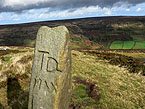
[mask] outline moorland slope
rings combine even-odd
[[[71,34],[72,48],[75,49],[80,48],[101,49],[145,49],[145,16],[127,16],[122,16],[116,17],[118,16],[114,17],[98,17],[90,18],[74,19],[66,20],[48,21],[29,23],[24,24],[6,25],[1,25],[0,28],[0,45],[15,46],[34,46],[36,36],[37,32],[40,27],[45,25],[46,26],[53,27],[61,25],[65,25],[69,30]]]

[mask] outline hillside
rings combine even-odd
[[[74,49],[82,48],[95,49],[145,49],[145,16],[131,17],[119,16],[121,17],[102,17],[90,18],[74,19],[66,20],[50,21],[38,22],[22,24],[10,25],[1,25],[0,28],[0,44],[1,46],[5,45],[12,46],[34,46],[36,36],[37,32],[40,27],[46,25],[44,26],[54,27],[59,25],[63,25],[67,26],[70,31],[71,35],[72,47]]]
[[[97,51],[93,52],[72,50],[72,79],[73,87],[72,96],[70,104],[70,109],[128,109],[144,109],[145,107],[144,101],[145,95],[145,79],[143,75],[145,72],[141,73],[140,74],[140,70],[145,71],[145,65],[139,67],[136,65],[142,64],[142,61],[137,60],[132,57],[140,57],[145,58],[145,53],[127,53],[111,51]],[[34,49],[30,48],[25,48],[13,47],[8,50],[0,51],[0,109],[27,109],[28,97],[29,86],[31,73],[32,63],[34,53]],[[115,54],[115,59],[119,59],[120,63],[131,63],[129,62],[135,63],[128,66],[125,65],[123,66],[111,63],[113,60],[108,60],[111,54]],[[139,72],[134,72],[130,69],[134,69]],[[124,58],[124,54],[125,56],[132,56]],[[104,54],[109,53],[110,55],[106,55]],[[135,67],[129,67],[133,65]],[[123,55],[116,55],[121,54]]]

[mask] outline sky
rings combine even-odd
[[[94,17],[113,16],[145,16],[145,0],[0,0],[0,25],[11,24],[15,24],[32,22],[45,21],[53,20],[72,19],[77,18]]]

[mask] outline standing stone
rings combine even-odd
[[[29,100],[28,109],[68,109],[69,105],[69,102],[71,94],[71,71],[70,73],[71,67],[71,52],[69,48],[69,33],[66,27],[64,26],[60,26],[55,28],[51,28],[44,26],[42,26],[39,30],[37,36],[35,48],[35,54],[32,69],[32,73],[30,87],[29,96]]]

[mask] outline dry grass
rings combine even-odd
[[[122,54],[128,56],[130,56],[136,58],[145,58],[145,53],[122,53],[118,52],[118,54]]]
[[[139,109],[145,108],[144,100],[145,100],[145,77],[139,74],[132,74],[128,72],[129,71],[124,68],[121,68],[117,66],[110,65],[106,60],[106,62],[103,60],[98,60],[98,58],[93,56],[87,55],[83,55],[85,54],[77,51],[73,51],[72,54],[73,54],[72,61],[72,67],[73,77],[80,77],[87,80],[90,80],[96,83],[97,86],[101,89],[100,92],[101,98],[98,104],[98,108],[102,109],[132,109],[141,108]]]
[[[1,77],[0,75],[0,81],[6,81],[8,75],[9,76],[16,77],[14,76],[18,74],[21,75],[26,73],[27,70],[28,72],[27,66],[32,66],[33,52],[25,52],[25,53],[9,54],[4,57],[10,57],[12,58],[5,62],[2,61],[0,65],[1,67],[2,65],[0,72]],[[0,59],[2,60],[1,57]]]
[[[1,57],[0,56],[1,63],[0,61],[0,66],[2,66],[0,72],[0,109],[2,108],[7,109],[27,109],[28,99],[28,93],[30,80],[30,76],[32,64],[32,58],[29,57],[33,57],[33,52],[28,52],[30,51],[23,53],[12,54],[8,54],[3,57],[11,57],[10,59],[6,61],[2,61]],[[23,62],[21,61],[23,58]],[[25,60],[26,58],[26,62]],[[30,58],[27,58],[28,57]],[[2,105],[4,106],[1,106]]]
[[[127,69],[117,66],[109,64],[108,62],[104,60],[100,60],[97,56],[93,56],[77,51],[72,51],[72,72],[73,80],[74,81],[76,77],[86,81],[90,81],[96,84],[96,85],[99,89],[97,93],[100,97],[99,101],[96,103],[92,98],[88,97],[86,90],[85,91],[86,86],[82,84],[77,84],[73,82],[73,94],[78,98],[74,99],[73,98],[73,103],[80,106],[79,108],[82,109],[93,109],[96,104],[98,109],[141,109],[145,108],[145,103],[144,105],[145,97],[145,77],[139,74],[134,74],[130,73]],[[12,86],[14,85],[9,85],[7,81],[5,87],[0,87],[0,106],[1,104],[7,109],[12,109],[12,107],[17,107],[23,109],[27,109],[28,95],[29,85],[30,79],[30,75],[32,64],[32,60],[33,52],[26,52],[24,53],[10,54],[6,55],[11,57],[9,61],[10,62],[6,62],[0,61],[1,70],[0,71],[0,80],[4,81],[8,80],[8,77],[13,80],[14,79],[15,84],[19,87],[15,92],[14,87],[9,87]],[[84,99],[85,101],[85,106],[84,103]],[[10,90],[8,93],[8,89]],[[91,104],[94,103],[95,105]],[[15,96],[18,95],[18,97]],[[0,108],[1,109],[1,105]]]

